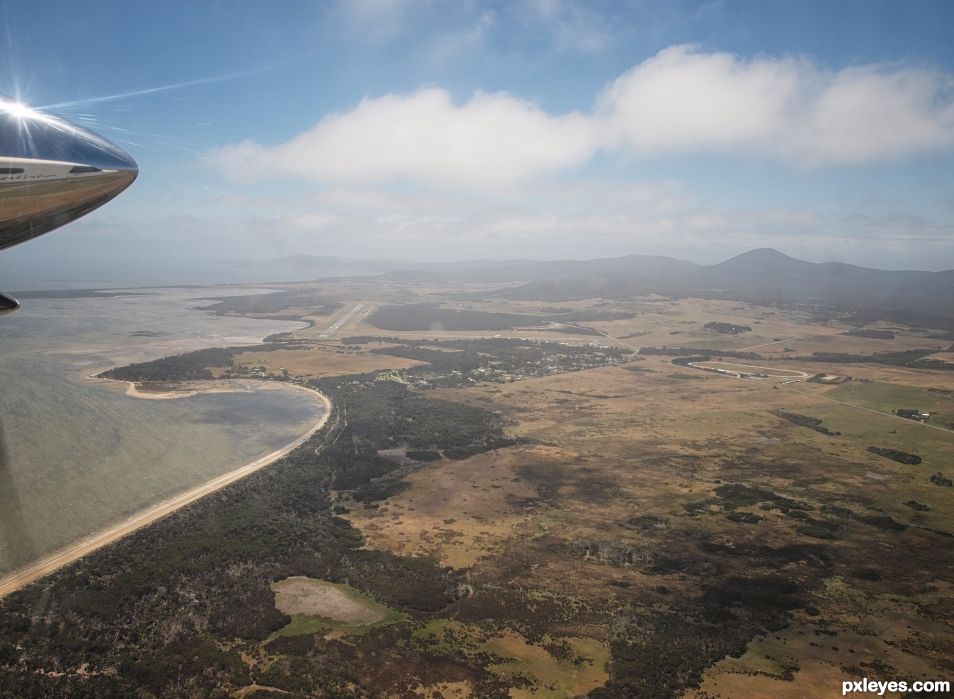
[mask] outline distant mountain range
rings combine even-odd
[[[387,273],[398,276],[406,272],[415,272],[414,278],[420,279],[425,275],[435,278],[449,278],[453,275],[473,270],[496,268],[506,269],[511,266],[542,264],[531,260],[472,260],[456,262],[423,262],[381,258],[363,259],[302,254],[298,254],[281,258],[253,263],[241,263],[245,265],[254,265],[258,269],[265,268],[298,269],[304,272],[333,269],[360,270],[366,273]]]
[[[838,262],[814,263],[793,258],[773,249],[755,249],[715,265],[699,265],[669,258],[634,256],[606,261],[594,260],[578,274],[538,278],[517,287],[500,292],[505,298],[559,301],[593,297],[617,298],[652,292],[670,295],[728,299],[764,303],[789,303],[810,304],[858,311],[862,318],[912,322],[948,327],[954,324],[954,270],[938,272],[871,269]]]
[[[640,255],[578,261],[481,260],[450,263],[418,263],[389,260],[346,261],[347,266],[382,272],[384,278],[411,281],[435,280],[509,284],[522,282],[490,293],[503,298],[555,302],[598,297],[615,299],[650,293],[770,303],[796,303],[857,310],[863,318],[891,320],[954,327],[954,270],[937,272],[871,269],[838,262],[813,263],[793,258],[772,248],[755,249],[715,265],[702,265],[669,257]],[[346,263],[338,258],[299,256],[293,259],[304,268],[312,265],[325,267]]]

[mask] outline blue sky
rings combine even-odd
[[[109,278],[134,273],[148,282],[198,280],[211,267],[298,254],[445,259],[484,257],[585,257],[658,252],[710,263],[753,247],[770,246],[812,260],[836,259],[882,267],[954,268],[954,47],[954,4],[947,2],[639,2],[370,0],[366,2],[34,2],[11,0],[0,6],[0,92],[85,123],[130,151],[141,164],[141,178],[123,197],[68,228],[6,252],[0,259],[0,278]],[[172,85],[181,87],[105,100],[100,98]]]

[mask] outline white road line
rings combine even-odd
[[[331,338],[338,329],[352,318],[366,305],[362,303],[356,305],[348,311],[337,320],[322,333],[318,337],[318,339],[326,340]]]

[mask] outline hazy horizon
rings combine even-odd
[[[0,287],[23,287],[24,281],[74,278],[169,283],[240,280],[222,268],[299,254],[443,261],[488,258],[578,259],[652,253],[711,264],[756,247],[773,247],[800,259],[841,261],[876,268],[945,269],[954,259],[954,53],[947,33],[954,11],[948,2],[921,2],[915,11],[903,5],[680,2],[662,5],[588,4],[565,0],[450,4],[389,0],[373,2],[286,3],[283,7],[116,7],[113,3],[7,5],[0,16],[7,31],[0,96],[16,98],[87,125],[129,151],[140,163],[141,177],[123,197],[71,226],[0,254]],[[107,50],[88,51],[90,34],[103,38]]]
[[[552,697],[706,699],[848,695],[949,696],[954,675],[954,1],[944,0],[317,0],[184,2],[0,2],[0,247],[0,463],[0,697]]]
[[[35,267],[15,269],[3,275],[3,282],[7,291],[18,292],[96,288],[140,288],[242,284],[283,284],[341,277],[372,275],[390,271],[382,263],[393,262],[397,267],[486,262],[490,267],[495,263],[539,263],[563,261],[588,261],[606,258],[596,256],[569,258],[536,258],[496,257],[438,259],[410,258],[340,257],[347,265],[324,264],[312,265],[293,259],[302,256],[333,259],[339,256],[303,254],[250,262],[195,263],[157,270],[147,266],[130,265],[117,268],[109,264],[78,269],[67,260],[59,269],[54,262],[41,265],[46,276],[38,276]],[[899,265],[878,267],[862,264],[850,259],[805,259],[771,247],[788,257],[814,263],[836,262],[886,271],[917,271],[942,272],[954,269],[954,264],[941,262],[934,268]],[[753,248],[722,258],[709,260],[671,255],[663,256],[704,265],[714,265],[760,248]],[[616,257],[656,255],[636,252]],[[367,268],[361,268],[361,262],[373,263]]]

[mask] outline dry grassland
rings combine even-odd
[[[447,306],[506,313],[555,314],[561,309],[633,312],[634,318],[583,323],[607,334],[605,339],[528,329],[488,332],[384,332],[363,322],[364,311],[346,325],[347,333],[422,338],[551,337],[570,342],[616,341],[636,347],[669,346],[754,351],[768,358],[750,363],[778,371],[771,379],[739,380],[672,365],[671,357],[651,355],[624,365],[497,384],[431,391],[429,395],[500,411],[510,434],[533,442],[464,459],[428,463],[404,478],[406,487],[380,503],[353,506],[346,516],[365,535],[365,546],[402,555],[429,556],[465,574],[471,593],[415,633],[428,652],[458,656],[484,652],[498,659],[487,669],[514,683],[510,696],[565,696],[584,693],[608,680],[611,633],[621,620],[645,614],[647,626],[699,604],[708,588],[725,580],[780,576],[796,583],[805,599],[781,629],[749,635],[739,657],[714,657],[687,698],[838,696],[843,679],[854,676],[939,677],[954,649],[954,566],[947,553],[947,533],[954,533],[954,491],[932,484],[929,476],[939,470],[954,478],[954,433],[888,415],[895,400],[946,415],[954,373],[891,366],[798,361],[787,358],[819,351],[864,354],[925,348],[946,349],[951,343],[895,328],[892,341],[843,335],[851,327],[834,322],[812,323],[806,314],[726,301],[646,299],[625,303],[458,302],[444,298],[447,286],[407,285],[364,296],[357,304],[445,301]],[[323,376],[415,365],[385,355],[338,354],[330,343],[313,350],[275,352],[266,366],[286,366],[297,376]],[[416,687],[418,696],[471,696],[472,682],[448,680]],[[847,375],[870,382],[835,386],[789,381],[795,372]],[[820,418],[836,435],[823,434],[772,415],[773,409]],[[867,452],[871,444],[919,454],[923,463],[908,466]],[[724,336],[702,328],[712,320],[750,326],[751,332]],[[238,362],[264,364],[268,355],[249,354]],[[729,368],[749,361],[725,359],[711,364]]]
[[[406,555],[428,555],[453,568],[467,568],[483,557],[500,553],[508,541],[532,528],[532,516],[526,513],[524,504],[536,497],[536,490],[519,479],[517,469],[526,465],[568,457],[553,447],[534,446],[494,451],[459,461],[449,461],[423,468],[404,479],[410,487],[377,506],[355,509],[347,516],[365,535],[368,546]]]
[[[552,632],[606,642],[605,622],[627,604],[667,606],[699,595],[699,577],[683,572],[650,572],[650,562],[663,553],[690,560],[704,542],[732,546],[826,546],[833,559],[822,585],[809,596],[819,615],[796,612],[790,626],[774,635],[754,638],[744,656],[712,665],[693,697],[822,696],[838,693],[848,666],[881,658],[905,677],[937,676],[938,649],[954,651],[950,611],[938,622],[925,612],[952,600],[952,590],[943,582],[954,570],[941,552],[930,562],[923,557],[943,541],[928,530],[953,531],[951,493],[929,482],[930,473],[951,468],[954,434],[831,401],[846,389],[805,383],[780,385],[783,379],[747,381],[700,373],[697,381],[670,378],[676,369],[668,357],[651,357],[628,365],[436,393],[444,398],[502,410],[511,434],[539,440],[541,446],[499,450],[463,461],[429,464],[406,479],[410,487],[373,509],[354,511],[350,520],[366,534],[368,545],[403,553],[434,555],[445,564],[470,569],[475,578],[516,585],[545,599],[560,598],[580,611]],[[799,530],[800,521],[777,509],[738,507],[758,520],[756,525],[729,520],[715,489],[725,483],[747,484],[808,505],[816,518],[822,506],[841,507],[866,517],[888,516],[908,528],[903,534],[850,523],[831,545]],[[722,302],[680,303],[677,310],[595,325],[619,335],[646,331],[632,343],[682,345],[686,339],[712,337],[691,327],[673,337],[664,327],[697,326],[714,319],[744,323],[747,316]],[[923,388],[954,388],[951,373],[882,366],[758,361],[758,365],[806,372],[847,374]],[[785,335],[818,335],[844,331],[767,316],[744,337],[716,338],[743,347]],[[869,352],[928,346],[919,337],[885,341],[837,336],[816,341],[827,351]],[[776,409],[819,417],[840,436],[828,436],[770,415]],[[913,451],[925,457],[921,465],[907,466],[865,452],[871,444]],[[791,561],[777,570],[796,579],[818,578],[806,562]],[[851,570],[878,567],[880,580],[859,579]],[[729,559],[723,564],[749,575],[746,559]],[[921,513],[904,504],[913,499],[931,508]],[[873,615],[884,623],[865,623]]]

